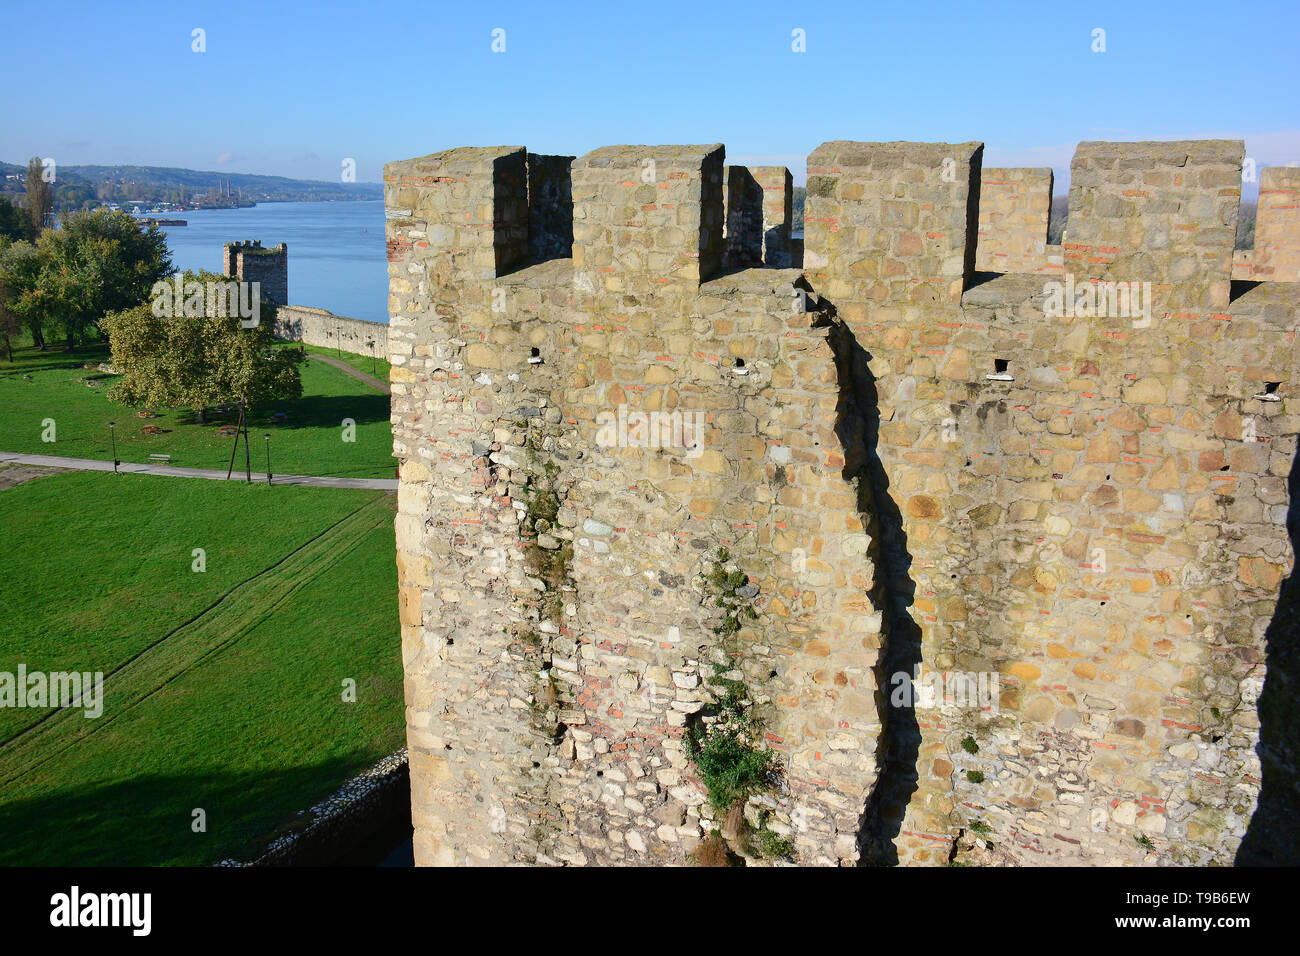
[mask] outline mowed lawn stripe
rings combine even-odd
[[[39,478],[0,492],[0,605],[6,612],[0,627],[0,671],[15,673],[20,663],[30,671],[112,672],[178,626],[199,616],[242,582],[261,573],[378,495],[374,492],[307,488],[274,488],[190,479],[69,472]],[[40,710],[0,707],[0,740],[8,739],[47,715]],[[196,571],[196,550],[201,551],[203,572]]]
[[[0,865],[208,865],[226,857],[250,858],[275,835],[303,825],[302,811],[335,790],[347,778],[403,745],[405,732],[391,496],[385,496],[386,516],[333,562],[294,588],[293,593],[243,634],[171,680],[96,734],[0,789]],[[355,695],[343,696],[343,681],[355,682]]]
[[[0,787],[27,773],[93,734],[101,731],[158,690],[224,646],[240,639],[307,583],[344,558],[371,529],[392,523],[390,506],[380,495],[268,568],[237,585],[211,607],[153,643],[104,678],[103,715],[87,719],[80,707],[45,712],[42,719],[0,747]]]

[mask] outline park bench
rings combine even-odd
[[[148,456],[150,462],[163,463],[163,464],[170,463],[171,459],[171,454],[161,454],[153,453]]]

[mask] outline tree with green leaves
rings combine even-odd
[[[113,364],[122,376],[108,393],[111,400],[134,406],[193,409],[202,423],[206,407],[237,400],[247,406],[302,397],[302,388],[298,365],[304,358],[297,350],[276,348],[272,322],[262,321],[253,328],[244,328],[238,315],[219,316],[208,306],[199,315],[184,315],[185,309],[155,309],[146,304],[109,315],[100,322],[109,339]],[[228,283],[234,280],[204,271],[197,274],[185,272],[184,283]],[[264,300],[261,306],[262,314],[274,314],[274,305]]]
[[[29,221],[20,207],[16,206],[5,197],[0,197],[0,240],[6,239],[16,241],[30,239]]]
[[[68,350],[106,313],[125,310],[145,301],[153,284],[173,271],[164,233],[155,226],[142,227],[127,213],[102,209],[66,214],[59,230],[46,230],[37,243],[41,256],[41,285],[54,304],[53,312],[65,331]]]
[[[9,244],[0,250],[0,284],[3,288],[3,298],[0,303],[29,333],[35,346],[43,352],[46,348],[45,330],[52,326],[55,303],[48,290],[41,285],[42,264],[39,250],[31,242],[22,241]]]
[[[23,326],[21,316],[11,308],[11,302],[14,297],[10,291],[4,271],[0,267],[0,345],[4,350],[8,362],[13,363],[13,338],[22,331]],[[11,242],[9,237],[0,234],[0,262],[3,261],[4,254]]]
[[[34,239],[40,236],[45,229],[46,220],[53,209],[54,197],[54,184],[46,180],[44,163],[38,155],[30,158],[25,179],[25,197],[24,208],[28,219],[30,236]]]

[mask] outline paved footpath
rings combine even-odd
[[[397,479],[369,479],[338,477],[289,475],[272,474],[272,483],[276,485],[292,485],[397,491]],[[113,462],[104,460],[0,452],[0,463],[10,463],[78,470],[113,471]],[[117,469],[123,473],[199,478],[214,480],[226,480],[226,473],[218,470],[188,468],[165,465],[122,462]],[[245,481],[243,468],[236,467],[229,480]],[[266,473],[252,472],[253,482],[266,482]]]
[[[387,394],[391,394],[389,384],[369,374],[357,369],[351,365],[336,358],[316,354],[312,354],[307,357],[312,360],[317,360],[341,370],[346,374],[367,384]]]

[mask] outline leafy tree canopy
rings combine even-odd
[[[155,227],[142,228],[128,213],[100,210],[67,214],[60,229],[43,232],[37,244],[42,260],[39,284],[49,298],[72,348],[74,338],[83,336],[86,328],[109,312],[124,310],[146,300],[153,284],[173,270],[164,234]]]
[[[221,316],[214,308],[194,317],[177,308],[172,317],[155,315],[149,303],[106,316],[100,326],[108,335],[114,366],[123,376],[108,393],[111,399],[128,405],[195,409],[201,420],[204,407],[240,399],[248,405],[299,398],[303,392],[298,367],[303,358],[299,350],[276,348],[272,323],[264,320],[252,328],[244,328],[238,315]],[[185,273],[184,282],[228,283],[234,280],[205,271]],[[274,306],[265,300],[261,305],[263,315],[274,315]]]
[[[0,197],[0,239],[17,240],[31,239],[29,221],[23,210],[4,197]]]
[[[54,309],[53,298],[40,282],[42,265],[40,254],[34,244],[24,241],[10,243],[6,241],[0,251],[0,307],[14,316],[27,329],[36,345],[43,349],[45,343],[43,331],[49,323]]]

